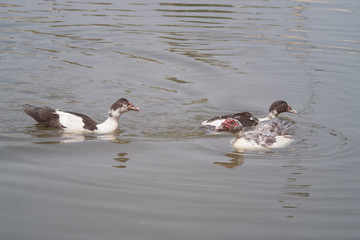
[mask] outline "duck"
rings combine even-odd
[[[276,121],[268,121],[266,125],[264,123],[264,127],[261,132],[259,128],[252,131],[245,132],[242,124],[237,119],[229,118],[224,120],[220,126],[216,127],[216,131],[221,132],[230,132],[236,137],[230,142],[237,152],[243,152],[247,150],[258,151],[262,150],[275,149],[282,148],[287,146],[294,141],[294,140],[288,131],[292,128],[292,125],[287,125],[287,129],[281,129]],[[280,128],[282,135],[278,134]]]
[[[109,109],[107,118],[103,123],[98,123],[93,120],[89,117],[83,114],[69,111],[65,111],[57,109],[53,109],[47,106],[43,107],[38,107],[28,104],[23,105],[23,111],[35,120],[41,125],[48,128],[63,130],[69,132],[85,132],[104,133],[108,133],[113,132],[118,129],[119,124],[118,121],[121,115],[126,112],[131,111],[140,111],[140,108],[134,105],[125,98],[121,98],[114,103],[113,103]]]
[[[226,119],[231,118],[236,120],[240,122],[244,128],[252,128],[256,126],[261,122],[278,118],[278,115],[285,112],[296,114],[298,113],[296,110],[289,106],[287,102],[283,100],[279,100],[272,103],[269,109],[269,113],[266,117],[262,118],[258,118],[254,116],[248,112],[244,112],[232,114],[222,115],[218,116],[202,122],[201,126],[211,132],[215,130],[215,128],[220,126]]]

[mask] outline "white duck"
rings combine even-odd
[[[236,119],[228,118],[218,127],[216,127],[216,131],[222,132],[224,131],[233,133],[236,138],[230,142],[236,150],[240,152],[247,150],[261,150],[281,148],[286,146],[293,142],[291,135],[288,135],[290,128],[291,130],[292,125],[287,125],[287,128],[285,129],[280,128],[276,121],[268,121],[264,127],[263,131],[256,130],[254,131],[244,132],[242,124]],[[278,135],[278,132],[282,133],[282,135]]]
[[[110,108],[108,112],[108,118],[103,122],[98,124],[93,120],[89,117],[83,114],[55,109],[47,107],[37,107],[27,104],[24,105],[24,112],[36,120],[42,126],[51,128],[56,129],[61,129],[65,131],[74,132],[88,132],[105,133],[109,133],[117,130],[119,125],[118,120],[122,114],[128,111],[138,111],[141,109],[131,104],[126,98],[121,98],[114,103]]]

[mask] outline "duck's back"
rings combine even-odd
[[[255,127],[258,124],[259,120],[250,113],[248,112],[241,112],[241,113],[222,115],[218,116],[208,120],[202,122],[202,128],[206,129],[208,133],[213,133],[215,132],[215,128],[220,126],[225,120],[231,118],[236,120],[240,122],[244,128],[248,128],[247,129]]]
[[[273,119],[262,121],[259,122],[255,129],[255,131],[262,132],[267,132],[274,133],[278,135],[293,135],[294,132],[293,125],[292,123],[286,120],[278,118],[275,118]]]

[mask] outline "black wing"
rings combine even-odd
[[[45,127],[49,127],[59,129],[65,127],[61,125],[59,121],[59,115],[57,114],[56,113],[54,109],[47,107],[37,107],[32,105],[26,104],[22,106],[24,111],[27,114],[39,123]]]

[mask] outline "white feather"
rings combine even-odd
[[[202,122],[201,125],[204,126],[211,126],[218,127],[226,120],[224,119],[217,119],[219,120],[209,121],[207,120]]]
[[[236,138],[230,141],[230,142],[237,151],[241,151],[242,152],[246,150],[250,150],[255,151],[270,149],[282,148],[288,145],[292,142],[295,141],[290,137],[292,136],[275,136],[276,142],[266,147],[264,147],[252,141],[248,141],[247,139],[243,138]]]
[[[64,131],[82,131],[84,130],[83,125],[84,127],[83,119],[80,117],[70,113],[65,112],[58,110],[54,111],[59,115],[59,121],[61,125],[65,127]]]

